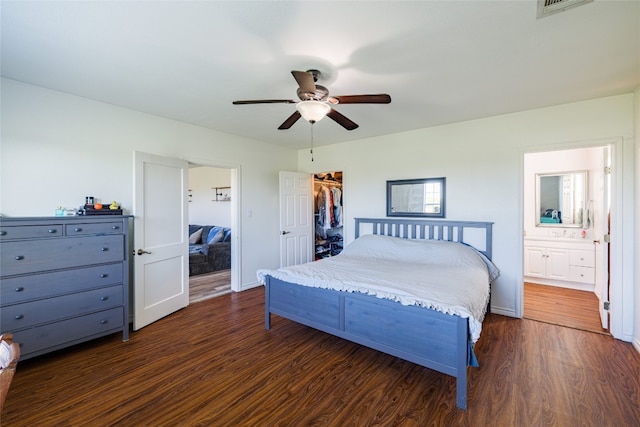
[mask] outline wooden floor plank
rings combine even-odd
[[[202,301],[211,298],[226,294],[231,292],[231,270],[227,269],[206,274],[196,275],[189,277],[189,302],[190,304]]]
[[[472,426],[585,425],[637,425],[640,418],[640,354],[629,344],[607,336],[530,320],[488,314],[475,351],[482,366],[469,369],[468,411],[457,409],[454,378],[274,316],[271,331],[264,330],[264,291],[262,287],[238,293],[233,293],[193,304],[138,331],[124,344],[118,333],[43,356],[19,362],[0,421],[3,426],[104,426],[108,425],[189,426],[338,426],[449,425]]]
[[[599,313],[599,301],[593,292],[565,288],[525,282],[524,287],[524,318],[594,332],[608,334],[607,330],[602,328]]]

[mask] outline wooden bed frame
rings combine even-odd
[[[286,282],[267,276],[265,286],[265,328],[270,330],[271,322],[270,315],[274,314],[371,348],[455,377],[456,381],[456,405],[464,410],[467,406],[467,370],[470,345],[468,319],[417,306],[405,306],[397,302],[362,294],[309,287]],[[492,222],[465,222],[426,220],[355,218],[355,237],[365,234],[379,234],[414,239],[444,240],[469,243],[464,240],[464,229],[479,229],[484,236],[484,248],[476,248],[491,259]],[[370,232],[362,232],[361,227],[368,225]]]

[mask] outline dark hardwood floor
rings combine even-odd
[[[640,354],[629,344],[607,336],[530,320],[488,314],[476,351],[481,368],[469,368],[468,411],[455,407],[455,380],[451,377],[274,316],[271,331],[264,330],[264,291],[262,287],[239,293],[233,293],[196,303],[133,333],[125,344],[117,334],[19,363],[1,418],[2,426],[438,426],[638,426],[640,418]]]
[[[609,334],[608,330],[602,328],[599,312],[599,302],[595,294],[591,292],[524,282],[524,318],[599,333]]]

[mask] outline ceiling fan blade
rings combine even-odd
[[[234,106],[235,105],[257,104],[272,103],[296,103],[296,101],[295,100],[285,99],[266,99],[264,100],[243,100],[233,101]]]
[[[337,111],[332,108],[327,114],[327,116],[348,130],[352,130],[357,129],[359,125],[349,119]]]
[[[306,71],[291,71],[292,74],[299,86],[301,91],[304,93],[314,94],[316,90],[315,82],[312,74]]]
[[[282,123],[278,128],[278,129],[283,130],[289,129],[297,120],[301,118],[301,113],[296,110],[293,114]]]
[[[377,104],[387,104],[391,102],[391,97],[387,94],[371,94],[369,95],[350,95],[332,96],[333,100],[334,99],[338,101],[334,103],[347,104],[356,104],[360,103]]]

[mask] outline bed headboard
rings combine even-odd
[[[469,244],[481,252],[490,259],[492,255],[492,222],[460,221],[432,220],[398,219],[384,218],[380,219],[366,218],[355,218],[355,239],[364,234],[377,234],[412,239],[444,240]]]

